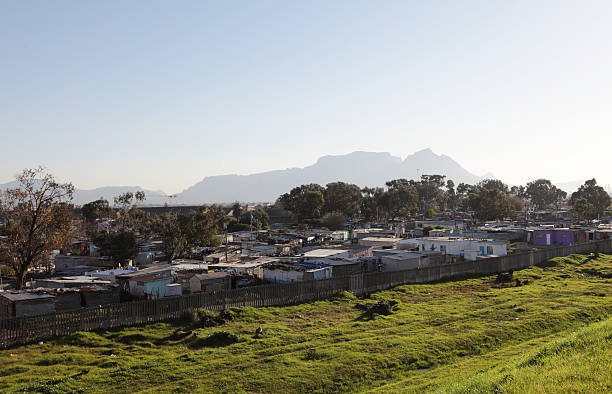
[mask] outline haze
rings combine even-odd
[[[518,184],[543,176],[558,183],[595,177],[601,185],[612,183],[608,161],[612,140],[610,110],[612,99],[612,4],[608,1],[556,1],[471,2],[271,1],[178,2],[4,1],[0,7],[0,183],[10,181],[22,168],[45,165],[60,178],[83,188],[111,185],[136,185],[175,194],[209,175],[232,173],[247,174],[266,170],[307,166],[324,155],[363,151],[384,151],[403,157],[426,147],[450,156],[475,175],[491,172],[506,182]]]

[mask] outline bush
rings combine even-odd
[[[192,342],[191,346],[192,348],[211,347],[222,347],[230,345],[239,341],[239,337],[235,334],[225,331],[220,331],[212,334],[204,338],[198,338]]]
[[[428,208],[424,213],[424,216],[427,218],[431,218],[437,214],[437,212],[436,210],[432,208]]]

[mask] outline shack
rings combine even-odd
[[[4,318],[41,315],[54,312],[54,296],[41,291],[31,290],[23,290],[19,291],[4,291],[0,292],[0,318]]]

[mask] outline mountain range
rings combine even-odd
[[[369,152],[357,151],[345,155],[323,156],[312,165],[301,168],[290,168],[246,175],[224,175],[207,177],[173,197],[171,203],[175,205],[197,205],[207,203],[256,202],[273,202],[281,195],[302,184],[315,183],[323,185],[331,182],[340,181],[356,184],[361,187],[384,186],[386,181],[400,178],[417,179],[424,174],[441,174],[454,181],[456,185],[463,183],[474,184],[485,178],[496,178],[493,174],[488,173],[482,176],[471,173],[449,156],[436,154],[430,149],[424,149],[402,159],[387,152]],[[86,190],[76,189],[74,195],[74,204],[79,205],[101,198],[107,199],[112,205],[113,197],[126,192],[144,191],[146,195],[146,205],[163,205],[170,202],[170,197],[163,192],[155,190],[145,190],[137,186],[112,186]],[[572,182],[561,188],[569,192],[575,191],[580,183]],[[0,190],[16,186],[15,181],[0,186]]]
[[[320,157],[315,164],[302,168],[293,168],[265,172],[248,175],[224,175],[207,177],[177,195],[176,202],[182,204],[190,204],[196,202],[230,202],[234,201],[253,202],[274,201],[282,194],[301,184],[316,183],[323,185],[331,182],[340,181],[356,184],[361,187],[384,186],[386,181],[400,178],[417,179],[423,174],[443,174],[456,183],[464,182],[474,184],[483,178],[469,172],[449,156],[436,154],[430,149],[425,149],[408,156],[403,160],[386,152],[365,152],[359,151],[344,155]]]

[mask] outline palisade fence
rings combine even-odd
[[[371,273],[304,282],[255,286],[224,291],[213,294],[199,293],[156,300],[149,300],[130,302],[29,317],[19,317],[0,320],[0,347],[26,343],[58,335],[64,335],[80,331],[85,331],[143,324],[181,317],[184,312],[198,308],[221,310],[232,307],[250,306],[254,307],[279,306],[329,298],[345,290],[356,295],[362,295],[404,284],[423,283],[468,276],[487,275],[526,268],[553,258],[565,256],[576,253],[581,254],[595,252],[610,253],[612,249],[612,240],[608,239],[573,246],[555,247],[537,251],[492,258],[400,271]]]

